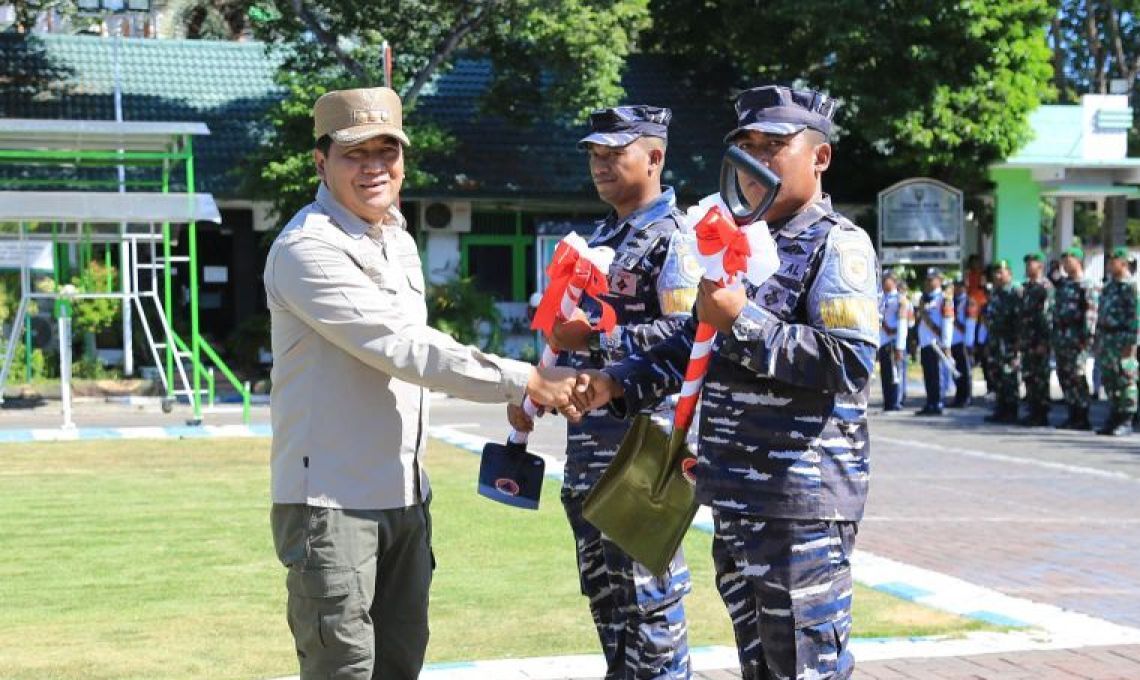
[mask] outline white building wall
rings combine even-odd
[[[429,283],[438,284],[453,280],[459,276],[460,262],[460,255],[459,234],[446,232],[430,232],[425,235],[426,239],[426,275]]]
[[[1099,111],[1126,111],[1130,109],[1127,95],[1096,95],[1088,94],[1081,97],[1083,133],[1081,144],[1081,157],[1086,160],[1120,160],[1127,157],[1127,129],[1103,128],[1097,126],[1097,115]]]

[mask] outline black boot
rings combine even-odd
[[[1109,415],[1104,424],[1100,429],[1096,430],[1097,435],[1113,436],[1116,429],[1121,423],[1122,421],[1121,415],[1114,411],[1109,413]]]
[[[1019,425],[1024,426],[1035,427],[1048,426],[1048,409],[1040,406],[1031,406],[1027,416],[1018,421]]]
[[[991,415],[985,417],[984,421],[989,423],[1006,424],[1016,423],[1018,418],[1017,405],[1007,405],[999,404]]]
[[[1089,417],[1089,410],[1087,406],[1083,408],[1075,409],[1075,413],[1076,419],[1073,426],[1070,429],[1082,431],[1089,431],[1093,429]]]

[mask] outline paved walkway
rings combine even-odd
[[[1088,647],[1080,649],[1010,654],[998,654],[937,659],[906,659],[861,663],[854,676],[854,680],[1118,680],[1140,680],[1140,645],[1116,647]],[[726,671],[719,671],[715,674],[697,675],[703,680],[723,680],[741,677]]]
[[[872,488],[865,518],[860,527],[859,547],[875,554],[953,576],[1015,596],[1071,609],[1131,627],[1140,627],[1140,461],[1140,438],[1117,439],[1048,429],[985,425],[982,409],[971,409],[939,420],[905,414],[872,420]]]
[[[999,654],[933,659],[904,659],[863,663],[856,670],[853,680],[1140,680],[1140,646],[1092,647],[1074,650],[1063,650],[1014,654]],[[733,680],[742,678],[738,670],[718,670],[694,674],[695,680]]]

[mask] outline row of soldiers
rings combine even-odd
[[[986,421],[1034,426],[1049,426],[1049,392],[1050,356],[1054,362],[1069,415],[1057,428],[1091,431],[1089,416],[1090,391],[1085,370],[1090,354],[1095,357],[1111,410],[1097,434],[1123,436],[1140,427],[1137,409],[1138,377],[1138,309],[1137,282],[1130,267],[1128,250],[1120,246],[1110,252],[1103,286],[1084,278],[1083,251],[1077,246],[1063,252],[1060,271],[1053,282],[1045,276],[1045,256],[1039,252],[1025,255],[1025,282],[1016,285],[1008,260],[998,260],[990,269],[990,289],[984,293],[978,284],[943,287],[939,270],[929,270],[923,294],[911,313],[892,273],[884,275],[883,322],[879,353],[886,411],[901,409],[907,317],[914,317],[926,391],[926,403],[918,415],[941,415],[948,372],[957,388],[952,408],[970,405],[972,360],[981,361],[987,382],[996,395],[996,407]],[[1020,386],[1024,382],[1027,414],[1020,415]]]

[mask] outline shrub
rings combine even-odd
[[[432,326],[450,335],[460,342],[477,346],[486,351],[501,352],[502,341],[501,318],[493,297],[477,288],[472,278],[468,277],[430,286],[427,293],[427,302],[429,322]]]

